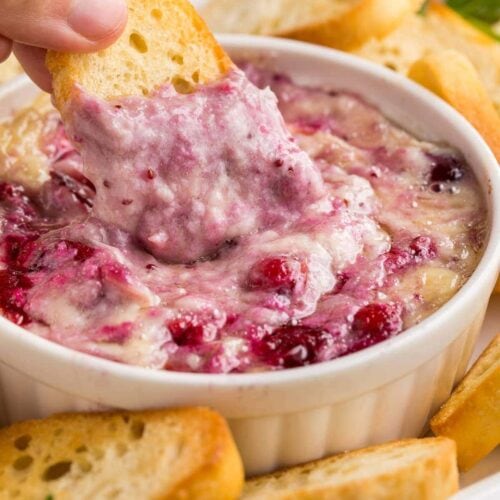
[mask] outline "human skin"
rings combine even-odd
[[[109,46],[123,31],[127,18],[127,9],[125,0],[0,0],[0,62],[6,60],[13,52],[28,74],[38,86],[47,92],[51,92],[51,78],[45,66],[45,54],[48,49],[57,51],[88,52],[99,50]]]

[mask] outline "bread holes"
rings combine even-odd
[[[20,436],[14,440],[14,447],[19,450],[21,451],[25,451],[28,447],[32,439],[33,438],[29,435],[28,434]]]
[[[133,441],[134,440],[139,440],[143,437],[145,429],[145,423],[141,420],[134,420],[131,422],[130,429],[130,435]]]
[[[177,76],[173,78],[172,83],[177,93],[182,94],[188,94],[192,92],[193,90],[192,84],[183,78],[178,76]]]
[[[146,40],[141,34],[135,32],[130,34],[129,40],[130,46],[140,53],[143,54],[147,52],[148,48]]]
[[[397,71],[397,65],[391,62],[387,62],[383,65],[387,68],[393,71]]]
[[[124,423],[128,424],[130,420],[130,417],[128,415],[124,415],[123,417],[122,415],[122,418],[124,422]]]
[[[75,452],[78,453],[78,454],[87,452],[88,450],[87,446],[83,445],[81,445],[75,449]]]
[[[59,479],[68,473],[71,469],[72,465],[72,461],[61,461],[53,464],[46,468],[41,478],[45,481],[53,481]]]
[[[198,82],[199,84],[200,75],[199,71],[195,71],[192,75],[193,82],[197,84]]]
[[[160,21],[163,17],[163,12],[159,9],[154,9],[151,11],[151,15],[155,20]]]
[[[29,468],[32,464],[34,460],[33,459],[30,455],[22,455],[15,460],[12,465],[15,470],[19,471],[23,471]]]
[[[171,58],[172,61],[179,65],[183,65],[184,63],[184,59],[182,55],[180,54],[174,54]]]

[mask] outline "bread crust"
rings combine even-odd
[[[405,498],[433,499],[446,498],[458,490],[458,476],[454,441],[443,438],[428,438],[403,440],[339,455],[250,480],[246,484],[242,500],[322,500],[369,499],[399,500]],[[389,456],[392,460],[386,471],[372,471],[373,461],[386,460]],[[407,463],[403,463],[404,457],[412,453],[416,456]]]
[[[50,494],[56,499],[106,498],[114,491],[120,492],[115,498],[178,499],[235,500],[239,496],[243,482],[243,470],[241,461],[226,423],[220,415],[206,408],[128,412],[61,414],[46,419],[22,422],[0,430],[0,490],[8,496],[11,492],[19,491],[19,498],[44,498]],[[70,462],[70,470],[54,479],[54,470],[47,472],[51,466]]]
[[[500,163],[500,116],[497,112],[475,68],[466,56],[454,50],[443,50],[425,56],[413,64],[409,71],[408,76],[435,93],[455,108],[478,130],[490,147]]]
[[[344,50],[352,50],[362,45],[367,41],[373,38],[382,38],[399,26],[405,17],[418,10],[422,2],[418,0],[363,0],[339,17],[322,20],[307,26],[299,26],[295,29],[276,33],[277,36],[292,38]]]
[[[77,84],[91,94],[107,100],[112,100],[120,97],[138,95],[147,95],[159,86],[170,83],[182,90],[191,89],[197,85],[215,81],[228,72],[232,66],[232,62],[213,36],[192,5],[186,0],[128,0],[128,21],[125,30],[118,40],[109,48],[89,54],[62,53],[49,51],[46,62],[53,79],[53,91],[55,104],[62,113]]]
[[[497,446],[500,442],[500,335],[499,333],[486,349],[457,387],[450,398],[431,420],[431,428],[436,435],[452,438],[457,443],[458,459],[459,468],[464,471],[468,470]]]

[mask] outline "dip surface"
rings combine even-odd
[[[121,362],[157,369],[216,373],[245,372],[290,368],[333,359],[376,344],[422,321],[455,294],[472,273],[482,253],[486,234],[486,210],[477,181],[459,153],[446,146],[420,141],[387,120],[381,113],[356,95],[296,85],[288,78],[248,64],[243,67],[252,85],[239,70],[191,95],[178,95],[170,88],[160,89],[154,96],[103,103],[82,93],[73,111],[74,119],[66,132],[54,110],[47,115],[39,142],[39,158],[49,165],[50,178],[38,189],[5,182],[0,183],[0,307],[4,316],[38,335],[74,349]],[[68,134],[79,145],[84,161],[68,140]],[[2,161],[12,163],[17,151],[9,151]],[[276,96],[283,120],[276,111]]]

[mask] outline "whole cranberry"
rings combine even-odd
[[[287,368],[298,367],[308,365],[320,361],[320,354],[322,350],[333,342],[332,336],[327,332],[319,328],[315,328],[303,325],[285,325],[275,330],[254,343],[254,351],[261,360],[267,364],[278,367]]]
[[[294,291],[297,285],[305,281],[305,275],[307,271],[307,265],[296,258],[292,257],[279,256],[281,257],[273,257],[264,259],[256,263],[250,270],[247,280],[248,288],[253,289],[271,291],[276,291],[279,293],[290,293]]]
[[[195,347],[211,341],[215,340],[217,336],[217,327],[213,323],[205,321],[201,318],[194,315],[186,315],[170,322],[167,326],[175,343],[180,346],[185,347]]]
[[[355,314],[352,326],[352,331],[358,339],[356,343],[356,350],[361,349],[380,342],[401,332],[403,326],[402,313],[402,309],[400,305],[392,303],[372,303],[363,307]]]
[[[431,160],[431,169],[430,180],[433,182],[453,182],[462,179],[464,175],[464,165],[462,161],[454,156],[446,155],[434,155],[430,154],[428,155]]]

